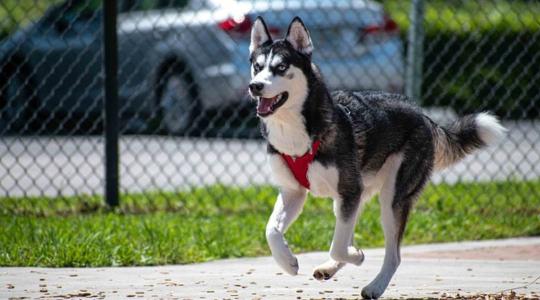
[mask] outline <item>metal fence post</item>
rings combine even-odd
[[[410,14],[409,18],[411,23],[408,34],[407,66],[406,71],[406,95],[413,101],[420,103],[422,95],[421,94],[422,73],[423,57],[423,50],[424,30],[423,26],[424,14],[424,0],[413,0],[411,6]]]
[[[118,87],[117,78],[118,60],[117,37],[117,0],[103,0],[103,39],[105,83],[105,99],[104,103],[105,115],[105,199],[107,204],[112,207],[119,205],[119,163],[118,142],[119,138],[118,111]]]

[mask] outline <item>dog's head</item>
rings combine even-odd
[[[249,85],[249,91],[251,96],[258,101],[257,108],[258,117],[266,118],[279,111],[290,110],[300,111],[308,93],[308,89],[306,73],[311,69],[311,55],[313,48],[310,36],[308,31],[299,17],[295,17],[289,26],[287,33],[284,39],[273,41],[263,19],[259,16],[252,26],[250,50],[251,73],[252,79]]]

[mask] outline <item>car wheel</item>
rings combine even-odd
[[[22,131],[28,130],[30,126],[32,109],[31,104],[33,96],[33,90],[30,82],[26,80],[24,76],[18,72],[11,76],[7,76],[7,79],[0,92],[0,133],[4,133],[8,132],[13,133],[22,133]]]
[[[162,87],[159,99],[159,108],[161,112],[161,126],[165,128],[168,133],[177,135],[185,133],[194,126],[193,122],[197,111],[199,107],[197,101],[197,99],[193,92],[194,87],[192,82],[185,72],[174,71],[165,76],[162,83]]]

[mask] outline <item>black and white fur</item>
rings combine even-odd
[[[258,112],[262,122],[263,134],[267,140],[269,160],[274,178],[279,187],[280,192],[266,229],[266,235],[273,257],[288,274],[297,275],[299,266],[284,237],[286,230],[301,212],[308,192],[296,180],[279,153],[300,156],[309,151],[314,140],[321,140],[320,147],[307,173],[311,193],[317,196],[333,198],[336,220],[334,236],[331,244],[329,260],[316,268],[313,274],[319,280],[330,278],[347,263],[359,265],[365,260],[362,251],[353,246],[353,232],[361,206],[375,194],[380,193],[381,218],[385,237],[385,258],[379,274],[362,291],[363,298],[378,298],[383,294],[400,262],[400,244],[411,207],[430,177],[432,170],[442,169],[462,159],[466,154],[492,143],[502,136],[505,130],[493,115],[483,113],[463,117],[448,127],[441,127],[408,102],[405,96],[380,92],[328,91],[318,69],[311,61],[313,47],[309,33],[298,16],[293,20],[284,39],[273,41],[261,17],[253,24],[250,49],[251,71],[250,94],[258,103]]]

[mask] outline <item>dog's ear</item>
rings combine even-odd
[[[313,49],[313,47],[310,35],[307,29],[301,19],[298,16],[294,18],[289,26],[286,37],[286,40],[292,45],[294,49],[308,56],[311,56]]]
[[[263,19],[259,16],[255,21],[252,27],[251,34],[251,42],[249,48],[250,55],[258,48],[265,43],[270,42],[272,42],[272,40],[266,25]]]

